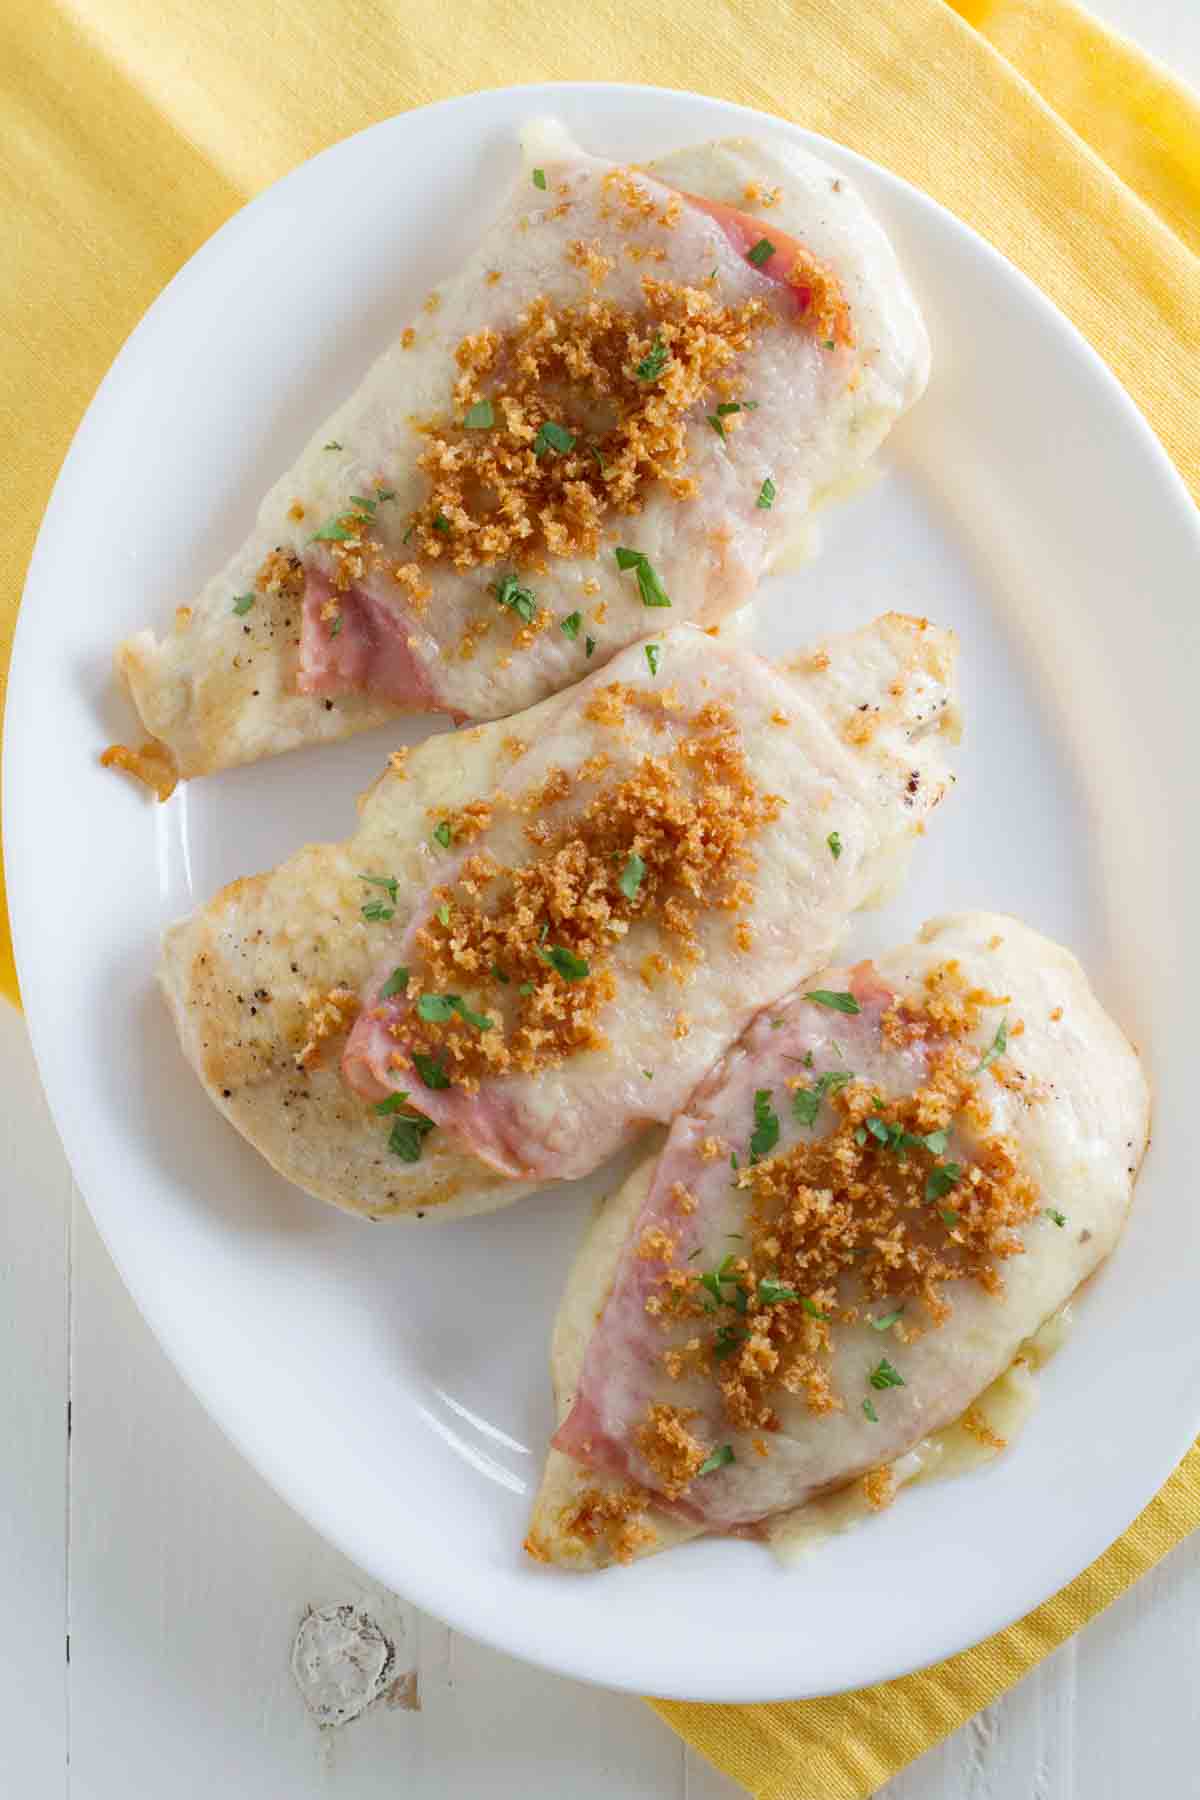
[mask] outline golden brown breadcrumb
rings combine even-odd
[[[320,1060],[322,1047],[325,1042],[347,1030],[359,1012],[359,999],[353,990],[338,986],[322,994],[310,991],[302,997],[305,1019],[306,1040],[295,1056],[296,1067],[307,1070],[316,1066]]]

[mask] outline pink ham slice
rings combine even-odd
[[[681,197],[698,210],[715,219],[734,248],[766,280],[787,289],[801,322],[810,323],[818,283],[830,284],[834,344],[845,349],[854,343],[850,315],[834,276],[816,262],[811,252],[801,241],[732,206],[680,190]]]
[[[302,694],[333,696],[362,691],[397,705],[423,710],[452,710],[441,706],[424,670],[408,646],[412,626],[395,606],[379,601],[358,585],[344,592],[335,591],[320,569],[307,567],[297,686]],[[323,616],[331,602],[337,609],[336,615]]]
[[[879,1021],[894,997],[871,963],[821,976],[822,990],[851,993],[861,1010],[850,1016],[806,998],[803,991],[763,1013],[694,1095],[671,1129],[642,1209],[629,1234],[607,1303],[589,1343],[574,1404],[553,1440],[554,1447],[591,1467],[661,1492],[660,1480],[635,1445],[634,1434],[654,1402],[696,1409],[687,1429],[699,1440],[720,1445],[732,1437],[718,1388],[710,1378],[681,1383],[665,1375],[662,1352],[676,1341],[645,1308],[661,1277],[664,1263],[637,1254],[647,1232],[661,1228],[675,1243],[671,1266],[686,1269],[717,1267],[743,1231],[746,1197],[731,1181],[729,1160],[702,1154],[704,1141],[717,1137],[734,1146],[740,1162],[748,1161],[757,1092],[769,1091],[781,1122],[783,1150],[801,1133],[788,1114],[786,1080],[802,1068],[811,1082],[823,1073],[849,1070],[906,1089],[920,1085],[926,1063],[921,1048],[881,1051]],[[742,1454],[715,1479],[697,1479],[669,1509],[714,1531],[733,1531],[806,1499],[815,1482],[802,1458],[788,1457],[789,1424],[797,1424],[797,1437],[812,1437],[802,1403],[793,1402],[793,1417],[782,1404],[783,1430],[772,1436],[770,1457]],[[681,1214],[671,1196],[679,1182],[698,1200],[694,1213]],[[693,1319],[677,1329],[680,1342],[697,1329]],[[816,1129],[829,1129],[833,1114],[826,1112]]]

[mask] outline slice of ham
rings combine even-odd
[[[599,1021],[606,1041],[532,1073],[485,1076],[477,1086],[426,1087],[412,1063],[412,1006],[408,994],[378,995],[396,965],[420,971],[420,936],[453,891],[467,857],[486,851],[509,868],[529,859],[524,812],[497,805],[490,827],[459,855],[444,858],[441,876],[382,962],[345,1049],[343,1074],[354,1090],[374,1101],[398,1090],[487,1164],[511,1177],[570,1178],[589,1172],[645,1125],[668,1121],[761,1005],[786,988],[797,967],[820,963],[854,911],[885,884],[947,782],[938,730],[952,725],[950,648],[942,635],[894,616],[830,644],[809,671],[786,676],[747,651],[724,646],[686,627],[662,634],[658,676],[651,675],[642,648],[631,649],[564,699],[538,744],[522,756],[501,788],[502,801],[528,794],[557,769],[574,776],[565,797],[544,810],[544,825],[559,826],[600,790],[600,777],[581,772],[600,753],[610,760],[603,781],[616,781],[685,738],[699,707],[726,703],[737,722],[742,755],[761,793],[780,797],[778,816],[751,841],[755,864],[745,910],[701,906],[696,926],[700,957],[682,982],[666,972],[672,943],[654,923],[633,920],[607,962],[616,988]],[[662,712],[629,706],[621,729],[588,714],[612,683],[652,697],[670,683],[673,705]],[[468,1001],[475,1010],[506,1024],[514,1003],[512,989],[483,979]],[[865,739],[849,726],[863,707],[875,708],[876,725]],[[842,854],[832,855],[828,835],[836,824]],[[550,930],[551,921],[533,919],[529,931]]]
[[[307,570],[297,686],[301,693],[330,697],[351,692],[367,692],[403,707],[441,710],[427,672],[408,645],[412,627],[396,600],[377,599],[357,584],[344,592],[336,592],[324,571],[312,566]]]
[[[927,924],[917,940],[868,965],[822,970],[760,1016],[677,1117],[615,1258],[607,1298],[595,1321],[578,1322],[588,1337],[555,1448],[576,1463],[579,1495],[597,1480],[636,1485],[655,1496],[655,1510],[708,1532],[744,1531],[891,1462],[964,1412],[1112,1248],[1124,1219],[1147,1133],[1149,1096],[1135,1053],[1097,1002],[1073,957],[1011,918],[969,913]],[[863,1300],[852,1272],[840,1279],[827,1359],[834,1407],[823,1411],[776,1380],[768,1389],[777,1420],[766,1432],[732,1426],[717,1381],[716,1325],[704,1317],[671,1320],[653,1305],[665,1270],[714,1270],[754,1239],[749,1192],[732,1176],[726,1146],[747,1166],[759,1097],[767,1095],[781,1122],[777,1146],[764,1149],[765,1160],[833,1130],[835,1109],[826,1092],[811,1123],[793,1112],[790,1089],[853,1071],[871,1091],[898,1097],[925,1085],[939,1040],[936,1021],[924,1037],[881,1027],[895,996],[922,1008],[949,970],[982,1009],[962,1048],[977,1097],[951,1120],[946,1143],[919,1149],[918,1197],[929,1155],[960,1175],[987,1134],[1035,1180],[1014,1253],[1000,1261],[997,1287],[964,1278],[942,1286],[951,1312],[936,1326],[918,1298]],[[679,1411],[692,1438],[724,1453],[711,1470],[673,1488],[646,1458],[642,1423],[656,1405]],[[562,1524],[562,1480],[557,1511],[541,1523],[550,1556],[568,1562],[580,1552]],[[939,1208],[966,1204],[935,1189],[916,1210],[914,1230],[938,1232]],[[714,1352],[711,1363],[670,1368],[665,1357],[698,1337]],[[855,1014],[813,999],[812,994],[849,994],[861,1009]],[[996,1027],[1003,1018],[1011,1033],[996,1062]],[[872,1381],[885,1358],[892,1373]]]
[[[811,249],[794,236],[738,208],[679,189],[682,196],[691,205],[715,219],[738,254],[766,281],[786,289],[795,320],[806,326],[819,326],[828,334],[820,340],[828,350],[852,348],[854,340],[850,310],[835,272],[815,257]]]

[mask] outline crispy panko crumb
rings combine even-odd
[[[1063,1017],[1063,1009],[1061,1005],[1056,1007],[1049,1013],[1049,1018],[1051,1022],[1059,1022]]]
[[[563,1510],[559,1521],[563,1534],[591,1546],[602,1540],[615,1560],[624,1564],[630,1563],[639,1551],[647,1549],[656,1542],[656,1533],[646,1520],[651,1496],[633,1485],[605,1492],[597,1488],[587,1489],[572,1506]],[[533,1548],[528,1538],[524,1548],[539,1560],[550,1560],[541,1547]]]
[[[868,1472],[863,1478],[863,1491],[869,1507],[874,1511],[882,1511],[893,1503],[898,1489],[892,1466],[884,1465]]]
[[[316,1067],[320,1060],[321,1048],[325,1041],[346,1031],[359,1012],[359,999],[353,990],[338,985],[322,994],[309,990],[303,997],[306,1037],[303,1047],[295,1055],[296,1067],[306,1070]]]
[[[600,592],[600,584],[594,577],[587,577],[582,584],[582,590],[585,597],[592,597]]]
[[[672,1035],[675,1040],[682,1041],[690,1035],[691,1027],[691,1019],[686,1012],[681,1011],[676,1014],[673,1024]]]
[[[152,790],[159,802],[166,802],[178,784],[178,772],[173,755],[166,745],[155,739],[148,739],[136,750],[121,744],[110,745],[100,756],[100,764],[106,768],[117,768],[127,773]]]
[[[405,746],[390,753],[388,760],[389,767],[398,778],[404,780],[408,778],[407,763],[410,752],[409,747]]]
[[[255,588],[261,593],[297,601],[303,597],[306,583],[305,571],[298,557],[277,547],[267,554],[255,577]]]
[[[497,284],[502,278],[502,271],[498,269],[492,269],[487,272],[486,278],[486,282],[489,286]]]
[[[637,1254],[640,1260],[668,1262],[674,1256],[677,1242],[662,1227],[655,1226],[647,1228],[639,1242]]]
[[[830,266],[822,262],[802,245],[798,245],[795,259],[787,277],[788,284],[796,291],[805,321],[827,348],[851,346],[854,341],[849,307],[836,274]]]
[[[806,662],[806,666],[809,671],[815,673],[823,672],[829,668],[831,660],[829,653],[824,649],[818,649],[810,654]]]
[[[189,606],[183,605],[175,608],[175,619],[176,629],[182,631],[187,629],[191,622],[193,615],[193,609]]]
[[[418,464],[429,480],[430,493],[411,518],[415,554],[432,562],[446,557],[460,570],[508,562],[520,569],[543,569],[546,557],[595,556],[607,515],[640,512],[648,488],[659,483],[681,500],[694,494],[697,485],[687,474],[689,413],[769,322],[770,311],[759,298],[725,308],[708,292],[646,277],[642,281],[644,305],[635,312],[595,296],[579,306],[556,306],[543,296],[534,300],[510,332],[482,331],[458,345],[453,419],[429,424]],[[497,426],[487,433],[465,429],[460,422],[468,407],[485,398],[492,402]],[[670,356],[656,380],[639,380],[635,371],[658,341]],[[573,442],[565,452],[539,437],[545,424],[570,432]],[[598,267],[584,245],[584,266]]]
[[[569,245],[566,253],[568,261],[587,275],[592,289],[599,288],[615,266],[614,259],[602,253],[598,239],[586,242],[578,238]]]
[[[657,1479],[658,1488],[667,1499],[676,1500],[685,1492],[709,1454],[709,1448],[690,1434],[686,1426],[696,1415],[695,1410],[654,1402],[648,1408],[645,1418],[633,1433],[636,1446]]]
[[[724,1159],[729,1153],[729,1146],[725,1140],[716,1136],[708,1136],[702,1142],[700,1149],[700,1155],[704,1161],[710,1161]]]
[[[786,726],[790,724],[791,720],[789,715],[780,709],[776,708],[770,716],[772,723],[778,726]]]
[[[754,935],[753,928],[749,921],[743,919],[738,921],[734,931],[734,941],[736,949],[741,953],[748,953],[754,946]]]
[[[1007,1448],[1008,1440],[995,1432],[978,1406],[972,1405],[959,1418],[958,1423],[963,1430],[983,1447],[997,1453]]]
[[[688,1215],[695,1213],[698,1203],[696,1198],[682,1181],[677,1181],[672,1184],[669,1197],[674,1208],[681,1213]]]
[[[305,508],[299,500],[294,500],[288,509],[288,517],[297,522],[302,521],[306,515]]]
[[[682,202],[679,194],[671,193],[665,201],[640,182],[634,170],[627,168],[615,168],[604,176],[603,185],[606,195],[635,220],[657,224],[668,229],[675,229],[682,212]]]
[[[752,903],[752,839],[783,810],[780,796],[761,793],[746,768],[739,731],[726,707],[708,701],[681,730],[672,750],[643,758],[629,776],[600,786],[580,805],[579,782],[553,768],[524,793],[505,802],[532,820],[524,829],[535,857],[513,868],[490,862],[484,873],[464,865],[416,934],[410,986],[403,1000],[396,999],[390,1031],[403,1048],[392,1054],[395,1068],[407,1067],[414,1053],[444,1055],[455,1082],[471,1091],[484,1077],[554,1068],[575,1052],[605,1047],[601,1014],[617,994],[611,954],[634,923],[655,928],[676,944],[681,968],[699,956],[695,926],[702,910]],[[414,1008],[422,990],[465,995],[493,1021],[484,1031],[455,1013],[449,1020],[423,1021]],[[490,823],[497,796],[447,814],[454,838],[472,839]],[[632,687],[618,690],[622,706],[661,712],[661,697]],[[644,869],[633,896],[621,887],[621,874],[635,853]],[[672,966],[658,951],[651,953],[663,974]],[[575,808],[556,821],[553,810],[572,801]]]
[[[406,350],[411,348],[415,342],[416,335],[415,330],[411,327],[407,327],[402,331],[400,341],[402,348]]]
[[[428,313],[432,314],[439,310],[442,302],[441,293],[434,289],[427,297],[423,304],[423,310]]]
[[[504,737],[501,747],[505,754],[514,762],[518,760],[528,752],[528,743],[512,735]]]

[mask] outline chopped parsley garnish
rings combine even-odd
[[[718,1328],[715,1337],[713,1351],[715,1359],[719,1362],[724,1360],[738,1349],[740,1345],[746,1341],[747,1334],[735,1326],[725,1325]]]
[[[232,606],[233,613],[239,616],[244,616],[254,604],[255,596],[253,592],[237,596],[234,600]]]
[[[644,1078],[649,1081],[654,1080],[654,1070],[643,1068],[641,1072]]]
[[[639,381],[648,382],[655,380],[660,376],[670,358],[670,353],[660,334],[656,334],[650,350],[644,359],[635,367],[635,375]]]
[[[372,1110],[378,1115],[385,1116],[401,1111],[408,1099],[408,1092],[400,1091],[389,1095],[382,1101],[374,1105]]]
[[[805,1297],[801,1299],[802,1309],[811,1316],[823,1322],[828,1322],[832,1321],[832,1315],[821,1311],[811,1299]]]
[[[623,895],[632,902],[636,897],[645,873],[646,866],[643,859],[635,852],[631,852],[619,880],[619,886]]]
[[[824,340],[824,347],[828,350],[832,350],[836,348],[835,340]]]
[[[428,1055],[420,1052],[414,1052],[412,1059],[421,1080],[426,1087],[435,1090],[447,1089],[452,1085],[443,1065]]]
[[[786,1303],[791,1303],[801,1300],[798,1292],[792,1287],[769,1277],[759,1279],[756,1295],[756,1304],[764,1306]],[[804,1309],[809,1310],[811,1303],[806,1301]]]
[[[586,658],[590,659],[594,652],[597,646],[597,641],[588,635],[585,639],[585,652]]]
[[[862,1411],[870,1422],[878,1423],[878,1415],[875,1407],[870,1398],[865,1398],[862,1402]]]
[[[578,636],[582,621],[582,615],[579,610],[563,617],[560,622],[560,629],[570,640],[575,640]]]
[[[376,506],[376,500],[352,493],[349,497],[352,505],[361,511],[368,513],[374,513]]]
[[[1056,1208],[1050,1207],[1043,1209],[1046,1217],[1052,1221],[1060,1229],[1066,1226],[1067,1220],[1066,1215]]]
[[[657,644],[647,644],[645,648],[645,655],[650,672],[652,676],[657,675],[661,653],[661,647]]]
[[[415,530],[415,523],[410,523],[402,537],[402,544],[407,545],[411,539]]]
[[[771,1090],[756,1090],[754,1101],[755,1128],[750,1140],[751,1161],[756,1162],[771,1152],[779,1142],[780,1124],[778,1116],[773,1108]]]
[[[853,1073],[848,1071],[826,1071],[812,1086],[795,1090],[793,1094],[793,1114],[801,1125],[810,1128],[814,1125],[822,1103],[827,1096],[838,1091],[854,1079]]]
[[[951,1162],[934,1168],[928,1175],[925,1186],[925,1201],[934,1202],[945,1198],[961,1181],[963,1172],[961,1165]]]
[[[874,1330],[881,1332],[890,1329],[900,1318],[904,1310],[903,1306],[878,1318],[873,1318],[868,1321]]]
[[[843,847],[839,833],[835,830],[828,834],[826,843],[835,861],[839,859],[843,851]]]
[[[433,528],[441,533],[446,534],[450,533],[451,527],[449,519],[439,509],[432,522]]]
[[[746,254],[751,263],[760,268],[776,253],[776,247],[765,237],[757,241]]]
[[[756,409],[758,403],[750,401],[745,402],[722,402],[716,406],[716,414],[721,418],[744,411],[751,411]]]
[[[944,1224],[948,1230],[952,1230],[958,1225],[960,1217],[958,1212],[948,1209],[940,1209],[940,1216]]]
[[[732,1447],[728,1444],[724,1444],[713,1450],[700,1466],[697,1472],[699,1476],[707,1475],[732,1463],[736,1460]]]
[[[332,639],[338,636],[342,628],[344,616],[340,611],[332,621],[329,632],[329,637]]]
[[[979,1073],[985,1070],[1001,1056],[1006,1053],[1008,1037],[1007,1019],[1001,1021],[991,1044],[983,1056],[974,1073]]]
[[[768,511],[773,506],[777,493],[776,485],[770,477],[763,479],[756,502],[756,508]]]
[[[539,167],[532,170],[532,180],[534,187],[545,192],[547,185],[545,170]]]
[[[866,1121],[866,1130],[885,1148],[898,1155],[904,1162],[907,1150],[924,1147],[933,1154],[940,1154],[946,1148],[947,1136],[943,1130],[926,1135],[911,1134],[897,1124],[889,1123],[879,1116],[871,1116]],[[874,1103],[878,1107],[882,1102],[877,1098]]]
[[[362,917],[369,922],[383,922],[390,921],[394,916],[394,908],[390,907],[379,901],[371,901],[364,904],[361,909]]]
[[[618,567],[621,571],[635,570],[643,605],[647,607],[669,607],[671,602],[647,557],[642,552],[624,547],[616,547],[615,554]]]
[[[502,984],[509,985],[511,978],[498,964],[492,964],[490,970],[492,977]]]
[[[420,1159],[424,1137],[434,1129],[434,1121],[419,1113],[406,1114],[395,1119],[388,1137],[388,1149],[405,1163],[416,1163]]]
[[[513,611],[525,623],[533,622],[536,610],[536,600],[533,591],[523,586],[515,574],[509,572],[490,586],[488,591],[492,593],[499,605]]]
[[[706,421],[715,432],[723,441],[727,441],[727,432],[723,419],[715,414],[706,415]]]
[[[879,1391],[906,1386],[904,1379],[885,1356],[869,1376],[870,1386]]]
[[[465,428],[475,430],[488,429],[494,426],[495,420],[493,404],[490,399],[483,399],[474,403],[464,415],[463,424]]]
[[[442,819],[434,829],[432,837],[442,848],[450,849],[453,839],[452,829],[448,821]]]
[[[562,453],[568,452],[574,447],[576,440],[575,435],[554,421],[545,421],[541,426],[534,440],[533,450],[537,458],[549,452]]]
[[[532,980],[527,980],[520,984],[518,990],[519,995],[525,997],[534,992],[535,986]]]
[[[356,535],[354,528],[345,525],[344,516],[329,520],[316,532],[310,540],[315,542],[328,541],[345,541]]]
[[[847,1015],[858,1015],[861,1011],[860,1005],[851,993],[825,990],[808,991],[804,997],[810,1001]]]
[[[384,1000],[406,992],[409,980],[409,969],[402,965],[396,967],[386,981],[379,990],[379,999]]]
[[[943,1128],[924,1136],[923,1141],[925,1147],[932,1155],[943,1155],[948,1145],[948,1132]]]
[[[554,946],[547,950],[538,946],[538,955],[553,967],[565,980],[574,981],[585,979],[590,973],[590,965],[587,959],[579,956],[566,947]]]
[[[387,892],[389,900],[394,904],[397,897],[398,883],[396,878],[368,873],[360,873],[358,879],[370,885],[380,887]]]
[[[475,1012],[456,994],[441,995],[426,993],[420,996],[417,1003],[417,1011],[420,1018],[429,1023],[444,1023],[456,1014],[482,1032],[492,1029],[494,1022],[490,1017]]]
[[[326,451],[340,451],[344,447],[341,443],[335,440],[331,440],[322,447]]]
[[[805,1067],[812,1069],[814,1065],[814,1058],[811,1048],[806,1054],[803,1061]]]
[[[606,465],[604,456],[601,450],[595,445],[588,445],[587,448],[590,454],[593,456],[602,475],[606,473]]]
[[[378,503],[382,504],[396,499],[396,490],[386,489],[381,487],[377,489],[376,498]]]

